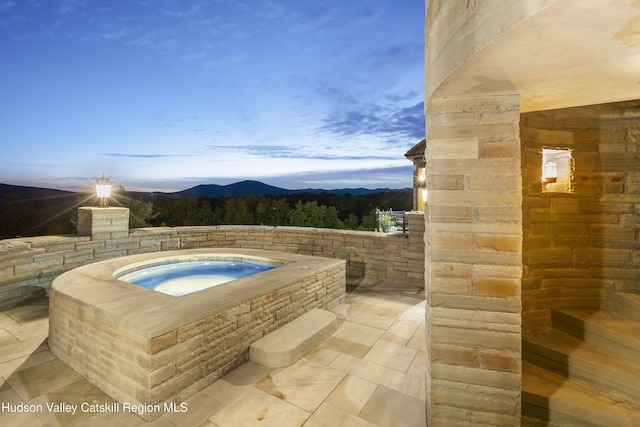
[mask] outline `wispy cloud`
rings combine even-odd
[[[344,154],[343,150],[339,147],[325,146],[323,153],[307,146],[301,145],[297,146],[281,145],[266,145],[243,145],[239,146],[223,145],[208,145],[207,148],[216,152],[233,152],[239,154],[251,155],[273,159],[300,159],[323,160],[354,160],[358,161],[373,160],[398,160],[397,156],[363,155],[354,155]]]
[[[393,137],[404,137],[418,140],[424,138],[425,130],[424,103],[420,102],[408,107],[395,107],[373,105],[366,108],[334,112],[331,116],[327,118],[321,130],[344,137],[351,137],[365,135],[376,135],[384,138]]]
[[[168,154],[148,153],[144,154],[140,153],[101,153],[100,155],[102,156],[118,158],[125,158],[148,159],[166,159],[182,157],[194,157],[198,155],[193,154]]]

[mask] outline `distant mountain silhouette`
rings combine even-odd
[[[18,197],[23,200],[42,200],[64,198],[77,195],[77,193],[61,190],[45,188],[10,185],[0,183],[0,199],[5,199],[11,196]]]
[[[376,189],[356,188],[349,188],[329,190],[309,188],[305,189],[291,190],[269,185],[258,181],[247,180],[227,185],[206,184],[197,186],[181,191],[169,193],[154,193],[154,195],[163,195],[172,197],[189,198],[242,197],[252,195],[256,196],[277,195],[286,195],[300,193],[308,193],[317,194],[321,193],[363,195],[384,192],[407,191],[411,191],[411,189],[398,189],[380,188]]]
[[[411,188],[399,189],[380,188],[376,189],[356,188],[348,188],[328,190],[307,188],[307,189],[291,190],[269,185],[258,181],[247,180],[227,185],[205,184],[196,186],[185,190],[174,192],[141,192],[131,191],[127,192],[134,198],[141,197],[148,198],[151,194],[155,196],[162,195],[169,197],[186,198],[242,197],[252,195],[259,197],[269,195],[275,196],[302,193],[320,194],[325,193],[341,195],[342,194],[362,195],[386,192],[411,191]],[[43,200],[68,199],[81,193],[54,189],[10,185],[0,183],[0,200],[13,196],[25,200]]]

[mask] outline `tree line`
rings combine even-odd
[[[288,195],[203,198],[181,198],[162,195],[156,196],[133,197],[122,188],[112,197],[111,206],[122,206],[130,209],[130,228],[161,226],[224,225],[247,225],[292,226],[361,230],[374,230],[376,226],[376,209],[410,210],[412,205],[412,191],[383,192],[361,195],[324,193],[299,193]],[[44,235],[72,234],[76,232],[77,216],[77,206],[92,206],[91,196],[77,194],[62,198],[37,200],[23,199],[16,195],[10,195],[0,199],[0,239]]]
[[[294,226],[361,230],[374,230],[376,226],[375,208],[385,209],[410,210],[412,205],[412,194],[409,190],[397,192],[384,192],[362,195],[324,193],[302,193],[280,196],[258,196],[205,198],[197,199],[179,199],[163,196],[149,200],[153,205],[153,214],[148,223],[153,226],[206,225],[249,225]]]

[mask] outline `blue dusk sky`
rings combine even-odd
[[[86,190],[101,174],[130,191],[175,191],[201,184],[224,184],[250,179],[290,189],[313,188],[378,187],[403,188],[412,186],[412,165],[403,154],[424,137],[424,0],[0,0],[0,183],[72,190]]]

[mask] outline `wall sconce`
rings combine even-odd
[[[96,181],[96,192],[98,199],[99,203],[99,207],[108,207],[109,205],[108,200],[110,196],[111,190],[111,184],[110,180],[104,177],[104,175]]]
[[[558,167],[557,162],[547,162],[544,166],[544,170],[542,180],[543,178],[543,182],[549,183],[556,182],[558,177]]]
[[[549,193],[557,192],[558,193],[569,193],[573,192],[573,180],[575,164],[570,149],[550,149],[542,148],[542,192]]]

